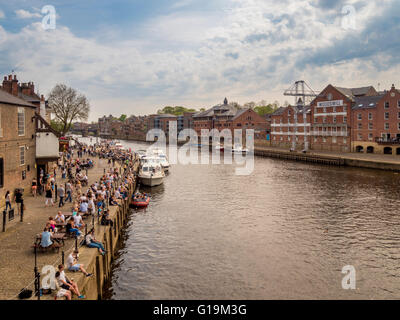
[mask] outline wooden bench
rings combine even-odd
[[[32,249],[40,249],[38,250],[42,252],[46,252],[52,250],[53,250],[58,253],[61,246],[61,245],[57,243],[53,243],[52,245],[47,247],[42,247],[39,242],[39,245],[38,243],[34,243],[32,247],[34,248]]]
[[[61,245],[59,246],[64,246],[65,244],[64,240],[67,240],[66,233],[56,233],[52,235],[51,240],[55,242],[55,243]],[[40,245],[41,237],[42,239],[42,234],[37,234],[36,236],[36,240],[35,244],[36,244]]]

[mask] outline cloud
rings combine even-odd
[[[1,19],[5,18],[5,14],[1,9],[0,11],[0,19]]]
[[[208,13],[191,9],[189,1],[185,10],[157,13],[132,31],[124,29],[124,39],[117,37],[118,31],[110,28],[107,37],[111,41],[105,41],[102,34],[85,37],[76,35],[69,27],[58,23],[56,30],[44,30],[39,22],[30,24],[16,32],[8,32],[0,27],[0,69],[4,73],[16,65],[18,77],[24,81],[34,81],[46,95],[56,83],[62,82],[72,86],[87,95],[92,104],[91,120],[108,113],[142,114],[151,113],[166,105],[183,105],[198,108],[217,103],[227,96],[229,100],[241,102],[254,101],[263,99],[284,101],[283,91],[295,81],[303,78],[316,90],[320,90],[329,83],[344,86],[370,85],[379,82],[387,88],[398,79],[400,40],[394,36],[400,32],[400,3],[395,0],[386,0],[380,4],[365,0],[345,1],[357,7],[357,30],[346,30],[342,28],[341,2],[299,0],[295,1],[237,0],[227,0],[221,8]]]
[[[40,18],[42,17],[40,13],[32,12],[31,12],[21,9],[17,10],[15,10],[15,15],[16,13],[17,18],[22,19]]]

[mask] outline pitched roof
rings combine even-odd
[[[287,107],[282,107],[278,108],[274,113],[271,114],[274,115],[282,115],[284,111],[285,111]]]
[[[237,114],[238,110],[236,107],[230,104],[219,104],[207,110],[198,113],[193,115],[193,118],[203,117],[207,117],[220,116],[234,116]]]
[[[23,106],[35,108],[37,107],[30,103],[28,103],[28,102],[5,91],[0,89],[0,103],[10,104],[12,105],[19,106]]]
[[[363,109],[370,108],[375,108],[377,104],[383,97],[384,96],[381,95],[377,96],[371,96],[355,97],[354,101],[355,101],[354,105],[352,107],[353,110]]]
[[[245,108],[247,109],[242,109],[238,110],[236,114],[233,118],[232,120],[235,120],[236,119],[244,113],[248,111],[248,110],[252,110],[249,108]]]
[[[335,86],[336,89],[349,98],[353,100],[354,100],[354,97],[361,96],[365,96],[368,92],[369,91],[375,87],[371,86],[355,88],[349,88],[337,87]]]

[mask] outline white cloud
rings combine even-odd
[[[5,18],[5,14],[1,9],[0,11],[0,19],[1,19]]]
[[[40,13],[34,12],[30,12],[26,10],[20,9],[19,10],[15,10],[15,15],[16,13],[17,18],[22,19],[40,18],[42,17]]]
[[[327,13],[313,6],[310,0],[287,1],[242,0],[233,2],[224,12],[206,16],[195,12],[184,12],[155,17],[146,23],[140,31],[141,35],[122,41],[110,43],[97,39],[86,39],[74,35],[69,28],[58,25],[56,30],[44,31],[39,23],[31,24],[17,33],[8,33],[0,28],[0,33],[4,33],[0,47],[7,65],[20,65],[18,75],[21,80],[35,82],[46,95],[56,83],[63,82],[85,93],[92,102],[91,120],[108,113],[142,114],[151,113],[165,105],[185,105],[197,108],[209,106],[222,101],[224,97],[241,103],[264,99],[284,101],[283,92],[292,82],[301,78],[309,82],[314,89],[321,89],[329,83],[343,86],[374,85],[381,79],[381,88],[388,88],[397,77],[400,62],[395,60],[390,69],[380,70],[372,61],[386,61],[391,58],[386,54],[373,52],[371,57],[349,57],[336,64],[326,62],[331,57],[326,53],[334,52],[336,44],[364,31],[368,21],[374,18],[374,12],[382,13],[384,8],[376,8],[376,4],[365,1],[365,6],[359,9],[360,19],[357,30],[350,33],[340,27],[340,13],[331,10]],[[317,65],[305,64],[308,60],[317,61]],[[343,51],[356,49],[351,45]]]

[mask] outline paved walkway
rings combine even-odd
[[[394,155],[376,154],[354,153],[345,153],[325,151],[317,151],[311,150],[306,154],[313,155],[318,156],[318,155],[331,157],[340,158],[359,160],[378,162],[387,163],[400,164],[400,155]],[[280,148],[274,147],[261,147],[257,146],[254,148],[261,150],[267,150],[285,152],[289,152],[289,149]]]
[[[41,233],[50,216],[55,217],[59,211],[58,204],[53,207],[45,207],[44,202],[45,200],[44,195],[34,198],[29,194],[29,190],[25,190],[24,196],[26,209],[24,213],[24,222],[19,222],[20,218],[16,213],[15,220],[8,224],[5,233],[0,232],[0,299],[15,299],[19,292],[29,284],[29,289],[33,290],[34,286],[33,282],[34,278],[34,252],[32,248],[36,234]],[[37,264],[40,273],[42,267],[46,265],[52,265],[57,266],[61,261],[61,251],[65,250],[65,260],[73,247],[76,242],[73,239],[65,241],[65,247],[60,249],[60,253],[46,252],[38,253]],[[107,160],[94,158],[95,163],[95,167],[88,170],[89,185],[99,180],[104,171],[104,168],[108,168]],[[60,208],[63,212],[71,212],[72,205],[68,202],[64,207]],[[60,178],[61,174],[57,173],[57,182],[64,183],[65,181]],[[91,226],[91,217],[84,222]],[[82,187],[85,191],[87,187]]]

